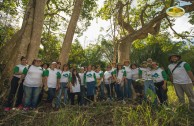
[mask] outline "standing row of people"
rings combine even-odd
[[[5,111],[9,111],[12,106],[17,107],[20,109],[28,110],[30,108],[36,108],[39,100],[40,101],[43,90],[48,92],[47,104],[51,105],[52,102],[53,104],[53,100],[56,96],[56,99],[54,103],[56,108],[59,108],[61,103],[61,96],[64,95],[64,99],[63,103],[67,104],[70,99],[72,105],[75,105],[74,99],[77,94],[78,105],[83,105],[87,102],[96,101],[97,99],[104,100],[104,99],[111,100],[116,99],[125,102],[125,98],[131,99],[135,96],[143,100],[150,101],[157,105],[158,98],[160,103],[162,104],[167,102],[167,81],[168,77],[166,73],[157,63],[152,61],[150,58],[142,63],[140,68],[135,64],[130,64],[129,60],[124,61],[124,64],[118,63],[112,63],[111,65],[107,65],[105,73],[103,72],[99,66],[95,69],[90,65],[86,67],[81,67],[79,72],[76,68],[70,70],[68,65],[66,64],[63,65],[62,70],[60,62],[52,62],[48,69],[48,65],[44,64],[41,66],[41,59],[35,59],[31,65],[26,65],[26,58],[22,56],[21,60],[21,64],[17,65],[14,69],[13,77],[11,83],[11,89],[5,106]],[[184,100],[184,92],[186,93],[189,99],[191,108],[194,107],[194,94],[192,88],[193,75],[190,66],[185,62],[180,62],[181,59],[179,55],[172,55],[168,58],[171,63],[169,66],[168,73],[172,81],[175,86],[175,90],[179,99],[183,104]],[[186,83],[189,83],[187,87]]]

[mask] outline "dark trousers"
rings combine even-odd
[[[123,87],[121,87],[121,84],[117,84],[116,82],[115,86],[115,90],[117,97],[118,100],[123,100],[124,98],[123,91]]]
[[[86,98],[86,90],[84,85],[81,85],[81,98],[80,105],[85,105],[86,103],[85,96]]]
[[[110,95],[111,91],[111,87],[110,84],[105,84],[105,87],[107,91],[107,97],[111,99],[111,93]]]
[[[115,98],[114,89],[115,91],[114,87],[115,89],[115,82],[114,82],[110,84],[111,92],[111,97],[114,98]]]
[[[164,81],[156,83],[154,83],[154,84],[156,88],[156,93],[158,97],[161,104],[165,103],[167,100],[167,88],[165,91],[162,87],[162,86],[164,83]]]
[[[70,93],[71,98],[70,96],[71,100],[71,105],[75,105],[74,104],[75,95],[77,95],[78,106],[79,105],[81,104],[81,93],[79,92],[75,92],[77,93]]]
[[[89,95],[91,96],[87,96],[88,102],[91,103],[89,102],[94,101],[94,95]]]
[[[18,83],[20,79],[21,78],[13,77],[11,81],[11,90],[10,90],[8,98],[5,106],[7,107],[11,107],[14,101],[16,100],[16,103],[14,107],[16,107],[22,104],[23,94],[23,82],[19,85]],[[17,88],[18,90],[17,94],[16,94]],[[15,100],[14,97],[15,99],[15,94],[16,96],[17,95]]]
[[[48,94],[47,101],[48,103],[52,103],[53,100],[55,96],[56,92],[56,88],[48,88]]]
[[[38,100],[37,104],[38,106],[41,102],[44,94],[44,87],[42,87]]]

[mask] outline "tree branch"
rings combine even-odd
[[[182,35],[176,32],[176,30],[171,26],[173,26],[169,18],[167,16],[166,18],[172,31],[177,35],[183,39],[185,39],[187,37],[194,37],[194,36],[192,36]]]
[[[119,7],[118,14],[118,18],[117,16],[118,23],[121,27],[128,31],[128,33],[130,33],[134,32],[134,30],[132,26],[128,23],[127,23],[124,21],[122,13],[123,13],[123,8],[125,5],[120,1],[119,0],[116,6],[118,9]]]

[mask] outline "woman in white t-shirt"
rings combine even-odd
[[[124,100],[124,94],[123,93],[124,89],[123,85],[124,87],[124,82],[126,75],[126,71],[122,69],[122,64],[118,63],[117,65],[117,69],[113,74],[114,77],[116,81],[115,88],[115,90],[117,97],[118,100]]]
[[[56,92],[56,89],[57,91],[60,87],[60,83],[59,83],[61,76],[61,74],[56,70],[58,69],[55,69],[54,63],[55,62],[51,63],[50,68],[48,68],[45,72],[45,87],[48,87],[48,92],[47,103],[50,103],[51,104],[55,96]]]
[[[39,97],[40,91],[41,93],[41,88],[43,85],[45,74],[45,73],[41,67],[40,64],[41,66],[41,60],[39,59],[35,59],[32,64],[32,65],[27,68],[29,69],[25,68],[24,68],[22,77],[21,77],[19,82],[20,84],[25,76],[24,84],[23,82],[24,88],[24,110],[28,110],[30,108],[36,108],[38,99]]]
[[[85,102],[85,98],[84,97],[86,96],[86,92],[84,82],[84,67],[81,67],[80,70],[79,77],[80,75],[81,83],[81,103],[79,104],[83,105],[87,104]]]
[[[18,109],[22,109],[22,105],[23,91],[23,83],[22,83],[19,85],[18,81],[20,80],[23,70],[23,69],[27,67],[27,62],[26,58],[22,56],[21,59],[21,64],[16,65],[14,68],[13,72],[13,76],[11,80],[11,89],[9,93],[8,99],[5,106],[7,106],[3,109],[6,111],[9,111],[11,109],[13,102],[13,101],[15,102],[16,102],[14,107],[16,106]],[[17,99],[15,99],[14,98],[14,96],[17,96]],[[16,95],[17,88],[18,90],[17,94]],[[15,101],[14,100],[17,100]]]
[[[63,67],[61,74],[60,83],[60,88],[57,98],[56,105],[57,109],[59,107],[61,102],[61,97],[63,93],[64,97],[64,102],[62,103],[67,104],[68,98],[68,90],[69,86],[68,88],[69,83],[71,83],[72,76],[70,70],[69,72],[69,68],[68,64],[64,64]]]
[[[82,105],[80,104],[81,102],[81,92],[80,88],[81,80],[79,75],[76,69],[73,69],[72,72],[72,80],[70,86],[70,91],[71,101],[71,105],[74,105],[74,101],[75,95],[77,95],[78,105]]]
[[[95,89],[97,85],[96,76],[95,72],[92,70],[92,66],[90,65],[88,65],[87,72],[85,72],[84,77],[84,83],[87,89],[87,98],[92,101],[94,101]]]
[[[111,66],[109,66],[111,65],[107,66],[105,73],[104,71],[103,82],[104,82],[107,93],[108,100],[109,98],[111,100],[112,99],[111,95],[112,97],[111,92],[111,88],[110,84],[111,84],[112,75]]]

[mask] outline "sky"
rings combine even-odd
[[[99,35],[105,35],[107,34],[106,29],[108,29],[110,26],[110,21],[106,21],[99,18],[95,18],[91,21],[91,25],[88,28],[83,34],[82,36],[78,38],[78,39],[84,49],[85,48],[91,43],[94,44],[98,41],[95,40],[97,40]],[[182,31],[187,31],[189,29],[194,28],[194,26],[189,23],[188,22],[189,18],[188,20],[188,14],[186,14],[181,17],[175,18],[175,20],[173,28],[179,33],[184,32]],[[98,0],[98,8],[101,8],[103,6],[104,0]],[[168,30],[170,31],[168,32],[173,33],[171,29]],[[136,3],[134,2],[132,6],[135,6]],[[102,30],[103,29],[105,30]]]

